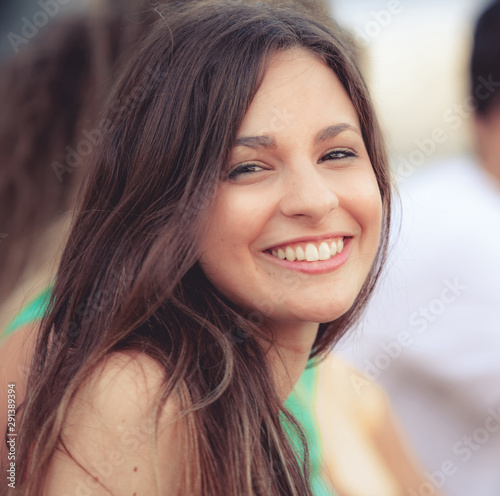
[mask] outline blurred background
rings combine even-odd
[[[52,20],[60,15],[64,16],[76,12],[85,10],[92,3],[97,3],[92,0],[56,0],[55,2],[34,0],[3,0],[0,4],[0,57],[3,59],[17,52],[16,46],[21,47],[27,43],[21,42],[20,46],[14,41],[14,47],[11,40],[15,40],[17,35],[28,40],[35,39],[36,33],[29,39],[25,34],[31,35],[29,23],[33,23],[36,29],[41,29]],[[28,23],[23,18],[28,19]],[[23,29],[28,30],[23,33]],[[35,29],[31,30],[34,34]]]
[[[468,67],[474,22],[487,3],[483,0],[395,0],[332,0],[331,9],[334,18],[353,31],[356,40],[364,50],[365,72],[385,133],[392,163],[397,173],[405,171],[409,162],[412,167],[418,167],[444,156],[469,152],[472,146],[468,119],[471,115],[470,107],[464,104],[468,89]],[[425,162],[419,153],[411,154],[419,148],[418,143],[431,137],[435,129],[442,129],[446,137],[432,152],[430,145],[425,152]]]

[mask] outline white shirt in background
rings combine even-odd
[[[431,483],[447,496],[500,496],[500,188],[471,159],[459,158],[431,166],[415,173],[400,186],[402,207],[395,205],[394,246],[378,291],[373,296],[362,329],[342,340],[336,351],[372,379],[380,382],[386,390],[416,454],[427,471],[429,486],[421,488],[419,496],[435,494]],[[371,387],[368,382],[353,384],[356,388]],[[402,210],[401,233],[397,229]]]

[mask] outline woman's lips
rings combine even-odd
[[[283,246],[277,249],[267,250],[262,253],[273,262],[283,267],[301,272],[313,274],[317,274],[334,270],[341,266],[348,259],[351,249],[352,241],[353,237],[338,237],[316,242],[300,243]]]

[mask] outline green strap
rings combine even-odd
[[[16,330],[26,325],[41,319],[46,310],[50,298],[51,288],[50,286],[46,288],[31,300],[13,319],[2,333],[2,339],[6,338],[12,334]]]
[[[322,477],[321,472],[323,464],[321,438],[319,428],[316,419],[315,410],[318,371],[317,367],[310,367],[305,370],[286,402],[287,407],[300,423],[304,430],[309,448],[312,489],[315,496],[333,496],[333,494]]]

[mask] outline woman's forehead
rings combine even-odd
[[[307,125],[306,129],[316,133],[319,129],[342,123],[359,129],[359,120],[349,95],[333,70],[315,55],[303,49],[295,48],[272,55],[261,84],[245,116],[238,132],[238,136],[256,136],[262,134],[279,134],[286,131],[293,131],[294,127]]]

